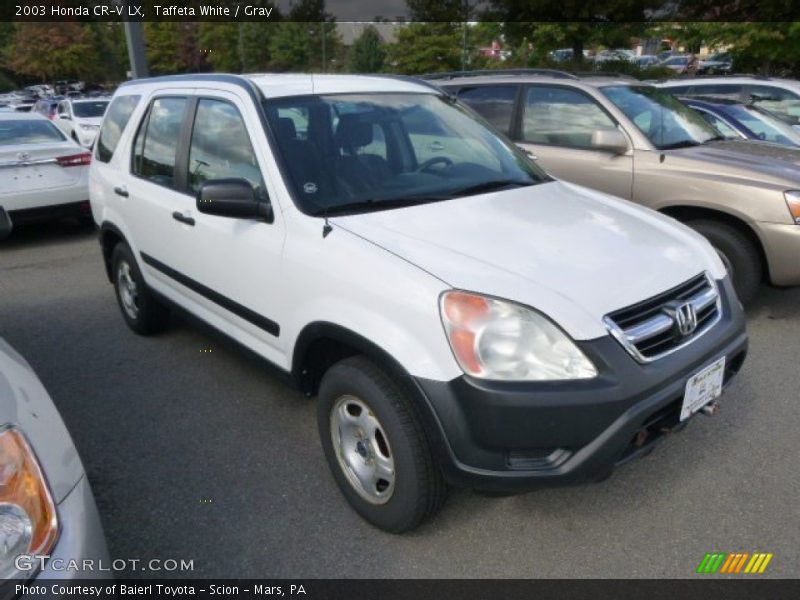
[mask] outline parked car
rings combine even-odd
[[[669,57],[659,64],[662,66],[668,68],[678,74],[682,74],[686,73],[691,62],[691,57],[688,55],[674,55]]]
[[[14,223],[67,216],[75,216],[85,221],[91,220],[88,198],[88,168],[91,158],[91,154],[68,138],[50,121],[38,114],[0,113],[0,215],[4,214]]]
[[[684,97],[699,96],[731,99],[761,107],[780,117],[797,129],[800,129],[800,83],[796,80],[749,76],[732,76],[728,77],[701,77],[682,80],[660,82],[658,86],[671,94]]]
[[[59,103],[55,122],[64,133],[78,143],[85,147],[91,147],[98,132],[109,102],[106,98],[76,99],[67,98]]]
[[[633,51],[626,49],[611,49],[602,51],[593,58],[596,63],[601,63],[611,61],[620,61],[635,62],[636,58],[635,54]]]
[[[721,260],[704,238],[662,215],[586,188],[553,180],[476,115],[431,85],[407,79],[360,76],[290,75],[188,75],[127,82],[116,91],[97,142],[90,177],[92,211],[101,229],[101,252],[124,320],[135,333],[148,334],[166,327],[169,307],[176,305],[226,333],[267,360],[317,402],[318,426],[324,452],[341,492],[364,519],[388,531],[407,531],[438,510],[445,498],[446,483],[502,492],[591,481],[608,476],[614,466],[649,451],[665,432],[678,429],[697,411],[713,412],[718,394],[743,363],[746,347],[744,318]]]
[[[64,568],[71,560],[82,566],[84,560],[110,565],[105,539],[92,492],[75,446],[52,400],[32,369],[22,357],[0,338],[0,520],[2,524],[0,552],[0,576],[5,581],[14,579],[35,584],[51,578],[70,579],[77,577],[106,578],[110,572]]]
[[[728,74],[732,69],[732,60],[729,54],[723,53],[717,53],[699,61],[698,66],[698,74],[711,75],[717,74],[722,75]]]
[[[499,129],[538,157],[541,165],[552,175],[639,203],[676,218],[706,236],[724,259],[743,303],[754,298],[762,278],[781,286],[800,284],[800,155],[798,150],[743,141],[727,141],[697,113],[654,86],[612,77],[557,78],[540,75],[511,76],[500,73],[492,76],[455,78],[440,84],[483,115]]]
[[[52,97],[38,100],[31,110],[31,111],[42,115],[51,120],[55,120],[58,105],[63,99],[63,97]]]
[[[690,97],[680,99],[688,106],[698,112],[727,139],[744,139],[757,140],[789,146],[796,148],[800,147],[800,133],[787,123],[760,107],[722,99],[703,99]]]
[[[635,62],[639,67],[645,68],[658,65],[660,61],[657,56],[651,55],[643,55],[635,57]]]

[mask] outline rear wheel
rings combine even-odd
[[[380,529],[394,533],[411,530],[438,511],[445,500],[446,486],[441,474],[434,462],[426,436],[410,401],[393,380],[367,358],[358,356],[346,359],[331,367],[325,374],[320,385],[318,409],[318,426],[324,452],[337,483],[352,507],[366,520]]]
[[[115,292],[120,309],[127,324],[133,331],[141,335],[148,335],[161,331],[167,326],[169,319],[169,310],[155,298],[146,285],[130,250],[126,243],[120,242],[115,247],[112,253],[112,275]]]
[[[763,268],[761,256],[758,248],[748,236],[735,227],[718,221],[701,219],[689,221],[686,224],[708,239],[719,255],[730,275],[735,289],[740,300],[744,304],[748,304],[755,297],[763,276]]]

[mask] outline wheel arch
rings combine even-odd
[[[112,270],[111,259],[114,247],[121,242],[128,243],[120,229],[110,222],[105,221],[100,225],[99,240],[101,246],[106,274],[110,283],[112,280]]]
[[[659,212],[684,223],[693,220],[702,219],[715,220],[735,228],[747,237],[754,244],[758,251],[764,272],[769,278],[769,263],[764,245],[756,230],[744,219],[736,215],[716,209],[686,204],[678,204],[659,208]]]

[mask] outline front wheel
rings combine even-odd
[[[763,275],[762,259],[759,250],[749,237],[735,227],[718,221],[701,219],[689,221],[686,224],[705,237],[716,250],[729,273],[734,287],[741,302],[746,305],[754,298],[759,288]]]
[[[326,371],[320,386],[318,409],[318,426],[324,452],[337,483],[349,503],[365,520],[385,531],[399,533],[413,529],[437,512],[445,500],[446,488],[442,475],[434,462],[426,436],[410,401],[390,377],[365,357],[358,356],[343,360]]]

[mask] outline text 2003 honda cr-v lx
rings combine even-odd
[[[170,305],[189,311],[276,365],[310,396],[317,396],[319,435],[335,479],[352,506],[369,522],[395,533],[413,528],[442,505],[447,483],[502,493],[598,480],[700,410],[711,411],[722,388],[742,365],[747,345],[743,315],[720,259],[704,239],[666,216],[587,189],[551,179],[468,110],[426,85],[401,79],[351,76],[207,76],[163,77],[124,84],[116,93],[98,139],[90,177],[91,209],[101,229],[102,250],[124,319],[136,333],[153,333],[164,326]]]

